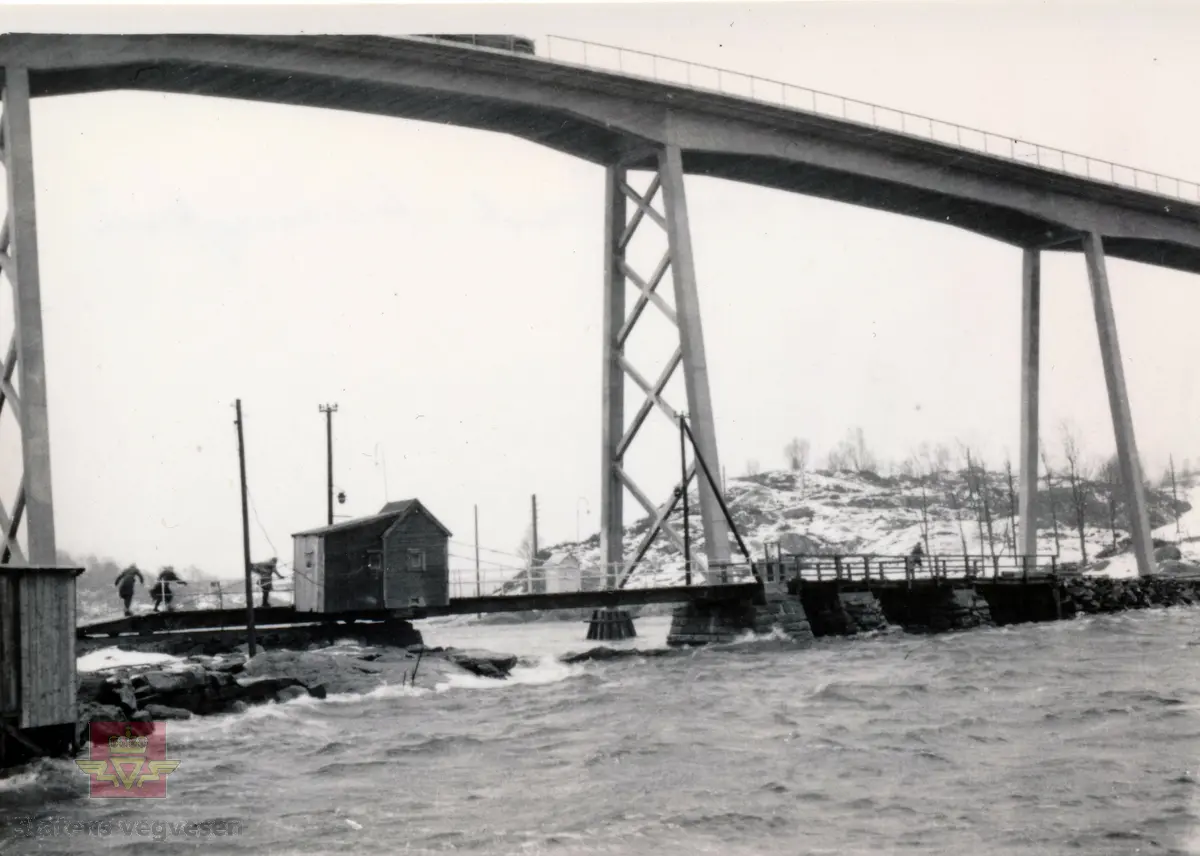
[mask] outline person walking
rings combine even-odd
[[[142,574],[135,564],[123,570],[116,578],[114,583],[117,587],[119,596],[123,602],[125,616],[132,616],[131,604],[135,591],[135,587],[138,582],[145,586],[145,580]]]
[[[179,578],[171,565],[161,569],[152,591],[154,602],[154,612],[158,612],[161,605],[165,604],[166,611],[173,611],[173,593],[170,587],[172,583],[187,586],[187,582]]]
[[[273,578],[282,579],[286,578],[277,570],[277,557],[266,561],[252,565],[252,570],[259,576],[259,584],[262,591],[262,607],[269,607],[269,595],[273,588]]]

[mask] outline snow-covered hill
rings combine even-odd
[[[927,519],[929,552],[937,554],[1013,555],[1011,539],[1015,512],[1005,473],[991,473],[969,485],[964,473],[946,473],[937,480],[906,477],[881,477],[871,473],[774,471],[727,480],[726,499],[735,523],[753,557],[761,558],[767,545],[779,544],[784,552],[903,555],[924,539]],[[1177,507],[1169,492],[1150,490],[1147,497],[1156,538],[1179,543],[1185,558],[1200,559],[1200,484],[1182,486]],[[1057,555],[1060,563],[1078,563],[1082,555],[1074,498],[1068,485],[1056,485],[1052,499],[1046,491],[1040,492],[1037,513],[1039,555]],[[1090,482],[1082,485],[1079,497],[1085,518],[1084,537],[1089,567],[1101,564],[1105,573],[1123,575],[1133,570],[1132,556],[1124,553],[1102,561],[1114,552],[1107,486]],[[683,581],[682,557],[671,541],[660,534],[629,584],[633,587],[679,584]],[[575,556],[585,569],[599,566],[599,537],[595,535],[580,544],[561,544],[539,553],[549,566]],[[694,488],[689,500],[693,557],[702,557],[704,541]],[[652,521],[648,517],[625,529],[625,554],[631,556]],[[1119,495],[1115,507],[1118,543],[1129,536]],[[986,484],[986,507],[991,519],[991,539],[985,519],[981,483]],[[682,515],[678,508],[669,519],[679,532]],[[740,552],[734,543],[731,551],[736,558]],[[1176,537],[1176,517],[1180,524],[1180,535]]]

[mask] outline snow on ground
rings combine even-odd
[[[1006,483],[1002,474],[988,474],[993,493],[992,538],[978,522],[960,476],[948,476],[941,485],[929,485],[923,501],[918,481],[849,474],[773,472],[730,480],[725,491],[728,506],[754,559],[762,558],[767,545],[779,544],[786,551],[905,556],[923,537],[923,515],[928,517],[930,553],[944,555],[1011,555],[1010,534],[1014,521],[995,510],[1008,508]],[[683,567],[679,551],[662,535],[652,544],[628,587],[644,587],[683,584]],[[1060,563],[1079,562],[1082,557],[1079,535],[1069,519],[1066,506],[1057,508],[1058,534],[1044,519],[1038,533],[1037,552],[1047,560],[1054,555]],[[1200,484],[1194,485],[1183,496],[1193,507],[1179,520],[1180,536],[1176,535],[1174,521],[1154,531],[1155,537],[1179,543],[1184,558],[1200,561]],[[585,569],[598,567],[599,551],[594,541],[584,545],[566,544],[556,548],[548,564],[553,565],[575,555]],[[1088,562],[1113,545],[1113,534],[1106,526],[1088,526],[1084,538]],[[1133,576],[1136,572],[1135,559],[1128,552],[1110,558],[1097,572],[1109,576]],[[703,558],[703,535],[697,510],[698,498],[693,490],[691,525],[693,554],[699,565]],[[645,532],[644,525],[626,528],[625,555],[631,557]],[[682,516],[677,512],[668,519],[678,532]],[[731,553],[736,561],[741,558],[735,545]]]
[[[165,654],[124,650],[116,647],[110,647],[91,652],[77,659],[77,671],[82,672],[93,672],[125,666],[162,664],[171,665],[182,662],[181,658]]]

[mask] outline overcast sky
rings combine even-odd
[[[517,139],[474,131],[337,112],[170,95],[112,93],[38,101],[33,116],[58,545],[148,567],[194,564],[224,576],[240,573],[241,542],[233,400],[243,399],[255,558],[291,558],[290,533],[325,522],[324,402],[335,402],[335,482],[348,498],[339,515],[373,514],[386,500],[417,496],[454,532],[453,554],[470,558],[475,503],[484,547],[514,553],[538,494],[542,544],[588,535],[598,527],[603,183],[601,169]],[[752,460],[775,468],[790,437],[808,437],[819,460],[855,424],[882,458],[902,458],[920,441],[967,441],[997,466],[1018,442],[1020,251],[949,227],[716,180],[690,178],[687,185],[720,454],[731,478]],[[1191,179],[1200,178],[1193,91],[1200,69],[1194,39],[1200,11],[1032,6],[972,9],[935,4],[625,6],[256,12],[5,12],[6,30],[409,32],[511,32],[540,37],[550,33],[647,50],[822,89]],[[1110,274],[1138,442],[1153,477],[1168,456],[1200,458],[1196,364],[1200,291],[1193,276],[1111,260]],[[1079,425],[1088,453],[1112,452],[1112,432],[1083,260],[1068,253],[1044,260],[1042,427],[1053,448],[1063,419]],[[654,413],[634,460],[654,501],[663,500],[678,466],[674,429]],[[6,506],[14,493],[13,427],[6,413],[0,436]],[[644,346],[643,374],[653,378],[673,344],[664,336]],[[0,300],[0,330],[9,330],[12,304]],[[629,383],[630,413],[642,397]],[[642,512],[627,496],[629,521]]]

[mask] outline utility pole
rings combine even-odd
[[[1176,515],[1176,525],[1177,539],[1182,537],[1180,523],[1180,515],[1178,511],[1178,497],[1175,471],[1172,454],[1169,459],[1172,490],[1173,505],[1172,510]]]
[[[476,598],[481,597],[480,551],[479,546],[478,519],[478,506],[474,505],[474,539],[476,588]]]
[[[334,521],[333,506],[334,502],[333,491],[333,458],[332,435],[332,414],[338,410],[338,404],[319,405],[319,412],[326,414],[327,430],[327,509],[328,525],[332,526]]]
[[[247,622],[247,643],[249,656],[253,658],[256,654],[256,640],[251,563],[248,517],[247,484],[246,475],[243,425],[240,398],[235,402],[238,441],[242,512],[243,544]]]
[[[531,496],[532,506],[532,531],[531,538],[530,577],[531,581],[530,590],[533,591],[534,570],[537,566],[538,542],[538,530],[537,505],[536,494]]]

